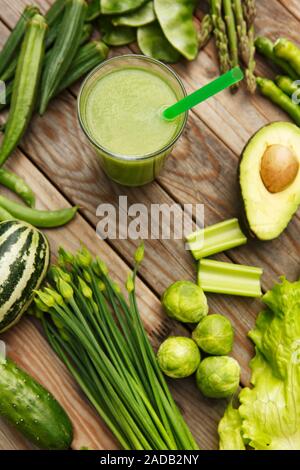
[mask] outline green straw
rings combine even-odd
[[[179,115],[189,110],[200,103],[215,95],[221,91],[231,86],[240,81],[244,78],[244,74],[240,67],[235,67],[200,89],[187,96],[173,105],[165,109],[162,113],[163,118],[170,120],[174,119]]]

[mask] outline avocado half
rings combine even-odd
[[[249,228],[253,235],[262,240],[270,240],[278,237],[286,227],[300,204],[300,130],[296,125],[286,122],[274,122],[260,129],[249,141],[242,154],[239,171],[239,179],[245,212]]]

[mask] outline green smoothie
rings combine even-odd
[[[81,95],[79,106],[80,120],[84,130],[100,156],[106,173],[114,180],[122,184],[133,186],[144,184],[153,180],[160,170],[167,154],[183,128],[186,116],[180,116],[171,122],[162,118],[162,110],[178,101],[184,94],[182,88],[174,87],[174,77],[172,72],[162,64],[158,63],[148,67],[147,58],[138,56],[127,56],[129,60],[125,64],[123,56],[123,67],[111,67],[103,74],[103,66],[98,69],[101,73],[97,75],[97,71],[84,85]],[[117,59],[112,59],[106,62],[115,64]],[[131,65],[130,57],[134,58]],[[172,73],[172,80],[168,78]]]

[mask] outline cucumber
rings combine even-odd
[[[0,415],[12,424],[17,429],[29,440],[41,449],[58,450],[69,449],[73,438],[72,425],[69,418],[64,410],[54,397],[42,386],[24,371],[17,366],[13,361],[8,359],[0,361]]]
[[[0,332],[5,331],[16,323],[32,301],[34,294],[34,290],[38,289],[46,274],[49,265],[50,251],[46,237],[38,230],[27,223],[14,220],[8,220],[0,223]]]

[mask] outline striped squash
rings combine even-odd
[[[15,324],[26,310],[33,299],[34,294],[34,290],[38,288],[46,274],[49,265],[50,251],[47,239],[41,232],[27,223],[15,220],[9,220],[0,223],[0,332],[3,332]]]

